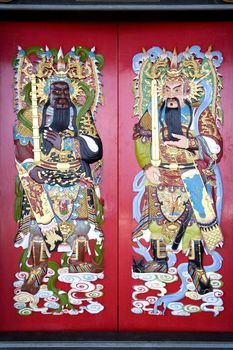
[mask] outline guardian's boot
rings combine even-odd
[[[202,242],[199,240],[191,240],[190,243],[188,270],[189,273],[192,279],[196,289],[198,293],[202,295],[208,293],[212,291],[212,287],[204,269],[202,263],[203,249]]]
[[[137,263],[135,259],[133,265],[133,271],[135,272],[148,273],[159,273],[157,272],[164,273],[168,273],[167,254],[166,249],[166,245],[163,241],[159,240],[153,240],[152,238],[151,243],[151,249],[153,256],[153,260],[145,263],[143,263],[143,260],[138,261]]]
[[[166,245],[163,241],[159,240],[153,240],[152,238],[151,243],[151,248],[153,256],[153,261],[146,263],[144,270],[145,273],[150,272],[155,272],[166,273],[168,272],[167,255],[166,249]]]
[[[48,259],[49,253],[47,249],[46,245],[42,237],[40,236],[35,236],[30,244],[28,256],[29,258],[32,257],[33,265],[30,272],[28,277],[25,281],[21,288],[21,291],[25,291],[31,294],[35,295],[39,290],[42,283],[44,277],[46,276],[48,267]]]
[[[88,272],[93,273],[99,273],[103,271],[103,263],[97,264],[93,261],[94,262],[86,262],[85,259],[85,255],[88,249],[88,242],[85,236],[79,236],[74,240],[72,250],[72,254],[68,261],[69,263],[69,272],[72,273]]]

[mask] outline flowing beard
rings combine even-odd
[[[67,129],[69,129],[68,128],[70,121],[70,107],[61,109],[54,108],[53,120],[50,126],[51,129],[57,132],[61,132]]]
[[[165,112],[165,120],[168,130],[168,135],[169,141],[177,141],[179,140],[171,135],[174,134],[183,135],[181,123],[181,111],[180,107],[176,108],[170,108],[166,107]]]

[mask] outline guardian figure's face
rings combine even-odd
[[[165,112],[164,115],[164,120],[161,119],[162,128],[164,141],[179,141],[173,134],[183,135],[182,122],[182,108],[185,104],[189,107],[190,113],[190,121],[189,125],[185,125],[188,127],[185,135],[188,135],[188,131],[190,127],[192,119],[192,109],[190,104],[187,99],[188,95],[190,91],[190,86],[188,80],[184,76],[178,75],[180,76],[172,76],[167,78],[163,87],[164,102],[161,108],[160,113],[160,117],[162,117],[163,107]],[[164,134],[166,130],[167,135]]]
[[[70,107],[70,101],[71,103],[70,96],[69,85],[65,82],[59,81],[61,82],[55,82],[51,84],[50,89],[50,93],[49,98],[50,104],[53,108],[60,109],[65,109]]]
[[[184,105],[184,101],[186,97],[186,91],[184,82],[179,78],[175,78],[177,79],[167,80],[164,87],[164,95],[166,103],[167,108],[178,108],[178,102],[176,101],[179,101],[179,105],[182,107]]]

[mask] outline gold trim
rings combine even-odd
[[[56,166],[56,168],[62,172],[69,171],[70,169],[70,164],[68,163],[57,163]]]
[[[155,167],[159,167],[160,163],[161,165],[161,160],[151,160],[151,164]]]
[[[171,170],[178,170],[179,167],[177,163],[172,163],[167,167]]]
[[[195,258],[195,253],[194,244],[194,240],[190,240],[189,243],[189,254],[188,258],[191,260],[194,260]]]

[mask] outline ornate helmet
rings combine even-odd
[[[220,75],[216,70],[221,64],[223,59],[221,53],[217,51],[212,51],[211,45],[205,53],[201,52],[200,46],[192,46],[191,48],[187,47],[184,51],[177,54],[176,48],[172,52],[160,47],[153,47],[147,51],[144,48],[141,53],[136,54],[133,59],[133,69],[136,75],[134,85],[135,98],[134,115],[141,117],[147,109],[151,101],[151,79],[157,79],[158,103],[162,103],[164,99],[164,86],[166,81],[171,80],[179,80],[183,82],[187,98],[192,105],[201,105],[208,95],[208,103],[212,111],[213,116],[222,123],[222,117],[220,105],[220,92],[222,88],[222,80]]]
[[[72,47],[70,51],[64,56],[61,47],[58,51],[54,48],[50,49],[46,46],[45,51],[40,47],[34,47],[24,50],[18,46],[18,53],[14,63],[16,74],[15,74],[17,106],[16,107],[18,112],[23,108],[27,108],[30,97],[30,93],[32,76],[36,78],[36,87],[37,91],[38,105],[45,103],[47,101],[51,83],[58,81],[64,81],[69,85],[70,89],[71,99],[74,104],[81,106],[85,104],[88,94],[94,94],[90,110],[94,113],[97,104],[103,102],[102,90],[102,86],[99,80],[100,71],[103,65],[103,57],[95,54],[95,48],[89,49],[82,47]],[[25,96],[25,91],[27,92]]]

